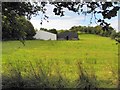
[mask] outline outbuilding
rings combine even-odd
[[[38,31],[37,31],[35,36],[34,37],[35,39],[46,40],[57,40],[57,35],[46,31],[40,30]]]
[[[62,32],[57,35],[57,39],[60,40],[79,40],[78,35],[78,33],[76,32],[71,32],[67,31],[69,32]]]

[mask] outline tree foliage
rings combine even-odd
[[[56,29],[52,29],[40,28],[40,30],[41,30],[53,33],[53,34],[57,34],[58,33]]]
[[[50,29],[47,31],[55,34],[57,34],[57,30],[55,29]]]
[[[12,24],[11,26],[11,23],[7,18],[6,16],[3,17],[2,26],[3,24],[2,29],[2,39],[5,40],[16,40],[21,39],[19,40],[26,39],[33,39],[34,34],[35,36],[35,31],[33,26],[30,21],[29,21],[24,17],[17,17],[13,18],[15,19],[14,23],[15,21],[14,26],[14,28]]]
[[[34,3],[32,6],[32,4],[28,2],[29,3],[23,2],[2,2],[2,26],[3,24],[2,31],[2,39],[5,40],[14,40],[19,39],[23,41],[25,38],[28,39],[32,39],[31,36],[33,36],[35,34],[33,25],[27,20],[23,17],[28,17],[26,18],[31,19],[31,15],[37,15],[39,10],[40,10],[40,7],[36,4],[38,3]]]
[[[64,12],[63,8],[67,8],[67,9],[76,13],[79,14],[81,13],[87,15],[87,14],[91,14],[91,21],[93,17],[97,20],[95,21],[101,24],[99,25],[102,26],[104,30],[108,30],[108,28],[110,24],[105,21],[105,19],[111,19],[113,17],[117,16],[117,12],[120,8],[118,4],[118,2],[74,2],[70,1],[72,2],[51,2],[51,4],[55,5],[55,7],[53,11],[55,14],[56,15],[64,16]],[[99,14],[103,17],[101,18],[97,18],[96,15]],[[84,8],[87,7],[87,10]],[[89,22],[92,23],[92,21]]]
[[[40,28],[40,30],[47,31],[49,31],[45,28]]]
[[[112,31],[116,31],[111,27],[108,27],[108,30],[107,31],[103,30],[104,29],[100,26],[94,26],[96,27],[88,26],[89,27],[83,26],[75,26],[71,28],[70,31],[77,31],[75,32],[80,31],[82,33],[94,34],[108,37],[111,35]]]

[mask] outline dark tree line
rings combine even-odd
[[[102,27],[100,26],[90,27],[89,25],[88,27],[84,26],[77,26],[73,27],[69,30],[74,31],[79,31],[83,33],[94,34],[98,35],[103,36],[109,37],[112,33],[112,31],[116,31],[111,27],[110,28],[109,26],[107,31],[102,29]]]
[[[120,42],[120,32],[115,32],[117,31],[112,28],[113,27],[108,27],[108,30],[104,30],[101,26],[89,27],[91,26],[85,27],[87,26],[75,26],[71,28],[70,31],[75,31],[76,32],[80,31],[82,33],[92,34],[99,35],[105,37],[111,37],[109,38],[114,39],[119,42]]]

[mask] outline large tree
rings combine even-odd
[[[13,24],[12,26],[8,19],[4,16],[3,18],[2,25],[3,25],[2,28],[2,40],[15,40],[22,39],[20,40],[25,39],[33,39],[33,35],[34,36],[36,32],[33,26],[30,21],[29,21],[24,17],[23,16],[19,17],[16,17],[14,18],[15,22],[14,20],[15,23],[13,28]]]

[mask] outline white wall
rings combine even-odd
[[[40,30],[38,31],[37,31],[35,36],[33,37],[37,39],[48,40],[56,40],[57,39],[57,35],[52,33]]]

